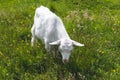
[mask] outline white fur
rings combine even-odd
[[[59,49],[61,53],[63,61],[64,62],[69,60],[69,57],[73,48],[73,45],[80,46],[84,46],[84,44],[79,43],[75,41],[71,40],[67,32],[61,19],[47,8],[43,6],[42,6],[38,8],[37,8],[35,12],[34,21],[33,27],[32,27],[31,31],[32,35],[31,44],[33,47],[34,45],[37,41],[38,38],[42,40],[45,44],[45,48],[48,52],[49,51],[51,50],[51,46],[55,45],[59,45]]]

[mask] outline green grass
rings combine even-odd
[[[120,23],[120,1],[118,0],[62,0],[9,0],[0,0],[0,80],[119,80],[120,78]],[[77,41],[85,44],[85,46],[83,47],[75,47],[74,51],[71,55],[69,63],[65,64],[63,64],[61,59],[61,55],[60,55],[56,58],[46,52],[43,46],[44,46],[40,41],[34,49],[30,45],[31,35],[30,30],[32,26],[33,22],[34,14],[36,8],[40,6],[41,5],[43,5],[48,7],[49,8],[54,12],[62,19],[71,38]]]

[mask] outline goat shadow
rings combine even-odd
[[[61,56],[61,53],[59,51],[56,52],[58,54],[54,57],[54,63],[60,66],[60,70],[58,71],[58,74],[59,76],[58,76],[60,80],[64,80],[61,78],[61,75],[64,78],[65,76],[64,75],[65,74],[64,71],[66,71],[72,74],[73,77],[74,76],[74,78],[75,80],[86,80],[85,76],[82,74],[82,71],[81,68],[77,65],[77,63],[76,63],[76,59],[73,59],[72,57],[70,57],[70,61],[68,63],[64,63],[62,62],[62,56]],[[57,49],[57,48],[54,48]],[[72,55],[71,55],[72,56]],[[52,56],[51,56],[52,57]],[[71,59],[72,58],[72,59]]]
[[[43,74],[47,72],[49,68],[50,69],[52,64],[53,68],[54,67],[53,63],[54,64],[61,67],[60,68],[59,70],[58,68],[58,75],[61,75],[57,77],[60,79],[60,76],[66,77],[64,75],[65,73],[64,74],[65,69],[66,71],[71,73],[75,78],[75,80],[85,80],[83,76],[80,72],[82,71],[78,65],[76,63],[75,59],[71,59],[70,57],[70,61],[68,63],[64,64],[62,61],[62,57],[60,53],[57,49],[58,49],[58,46],[53,46],[52,50],[54,51],[54,50],[57,52],[53,53],[54,52],[48,53],[45,49],[44,43],[43,45],[40,41],[41,46],[43,46],[41,50],[43,50],[40,52],[44,53],[42,54],[46,56],[40,59],[40,60],[35,62],[35,63],[30,65],[28,69],[28,70],[30,73],[34,73]],[[33,55],[35,56],[39,55],[39,54],[34,47],[32,50],[33,51]]]

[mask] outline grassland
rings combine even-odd
[[[0,0],[0,80],[120,80],[120,1],[118,0]],[[58,15],[63,21],[66,27],[66,29],[72,39],[85,44],[85,47],[75,47],[74,51],[71,55],[69,63],[65,64],[62,63],[60,54],[57,58],[55,58],[51,55],[50,55],[45,51],[44,46],[40,41],[34,49],[30,45],[31,35],[30,30],[32,26],[33,22],[34,12],[36,8],[40,6],[41,5],[43,5],[48,7],[52,11]]]

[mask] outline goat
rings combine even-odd
[[[69,57],[73,49],[73,45],[78,46],[84,46],[84,44],[79,43],[71,39],[70,38],[67,32],[61,19],[54,13],[50,11],[47,7],[41,6],[37,8],[35,12],[34,21],[34,23],[31,29],[32,37],[31,41],[31,45],[34,46],[34,45],[37,41],[37,39],[41,39],[44,43],[45,44],[45,48],[49,53],[52,49],[51,50],[52,46],[57,45],[58,45],[58,49],[60,52],[62,56],[62,60],[64,64],[65,63],[69,61]]]

